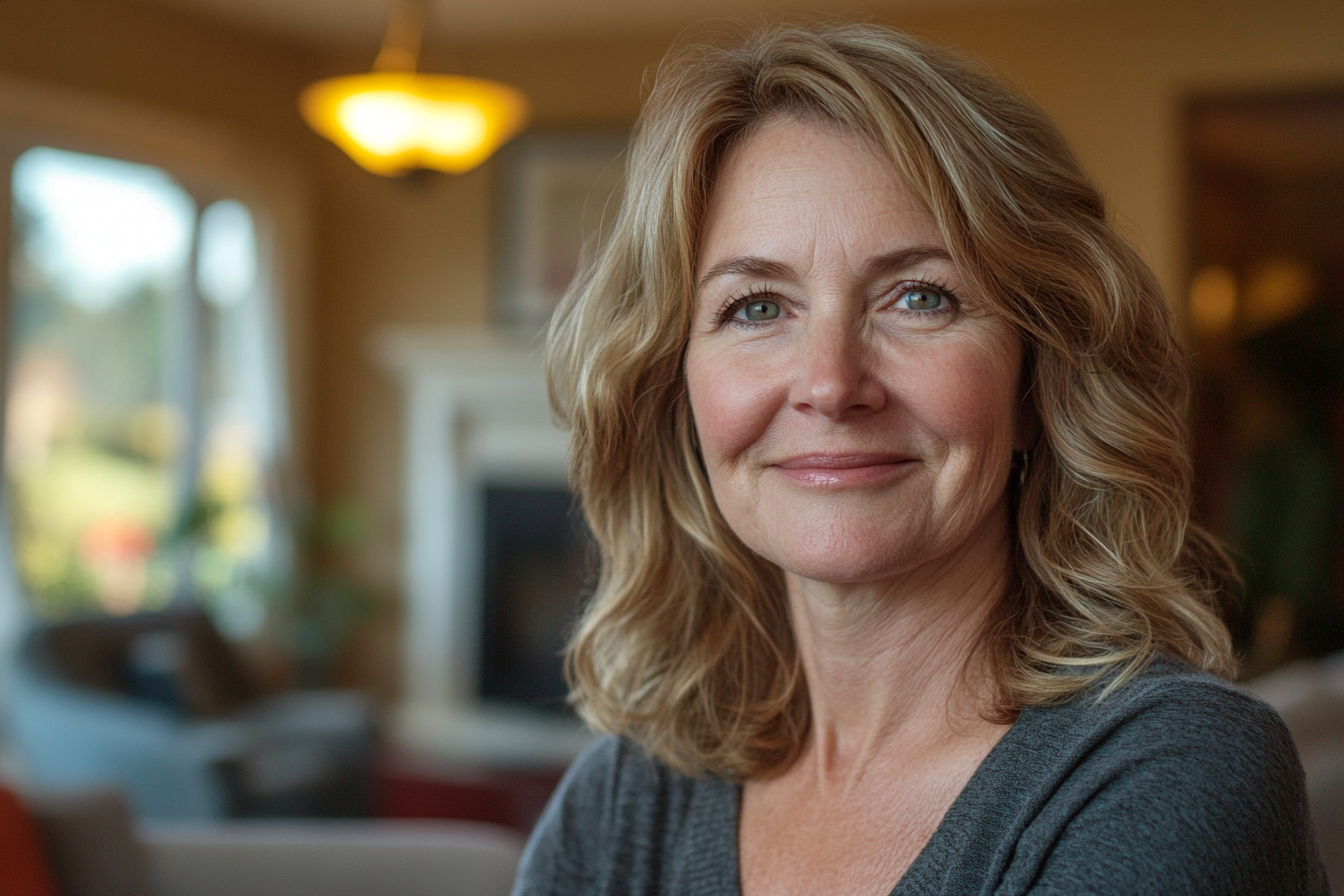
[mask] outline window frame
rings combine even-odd
[[[282,380],[277,391],[276,446],[271,472],[290,496],[304,480],[300,466],[306,434],[308,282],[310,188],[300,168],[290,158],[222,126],[155,108],[19,79],[0,77],[0,230],[0,321],[0,395],[8,396],[11,305],[10,255],[13,165],[30,148],[45,146],[154,166],[170,174],[197,204],[197,218],[216,201],[233,198],[245,204],[253,216],[275,349]],[[5,661],[32,615],[12,552],[7,477],[0,477],[0,661]],[[183,482],[195,482],[201,449],[200,395],[193,364],[190,449],[184,469],[179,472]],[[198,354],[202,331],[197,320],[199,296],[188,313],[193,357]],[[199,233],[192,244],[191,288],[194,294]]]

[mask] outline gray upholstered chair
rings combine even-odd
[[[370,801],[373,729],[369,707],[358,694],[304,690],[263,698],[228,643],[218,635],[204,611],[191,609],[117,618],[97,618],[43,627],[30,632],[19,650],[9,692],[9,733],[31,781],[42,787],[118,786],[127,794],[138,816],[149,818],[353,816],[367,813]]]
[[[1337,653],[1325,658],[1296,662],[1245,684],[1246,689],[1265,700],[1279,712],[1292,733],[1303,762],[1312,820],[1328,878],[1335,892],[1344,890],[1344,653]]]

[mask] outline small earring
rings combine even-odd
[[[1029,452],[1025,450],[1020,452],[1020,465],[1018,469],[1018,474],[1019,488],[1024,487],[1028,472],[1029,466]]]

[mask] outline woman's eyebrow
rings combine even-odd
[[[793,276],[793,269],[785,263],[758,256],[738,256],[719,263],[708,269],[697,283],[697,292],[715,279],[723,276],[732,275],[774,279],[787,279]],[[934,245],[923,245],[904,248],[876,256],[869,260],[865,266],[864,277],[870,278],[906,268],[931,259],[952,260],[946,248]]]
[[[702,289],[714,279],[728,275],[743,275],[762,278],[777,279],[790,277],[793,273],[791,267],[784,263],[757,256],[739,256],[727,260],[712,267],[697,282],[697,290]]]
[[[910,247],[879,255],[869,260],[865,267],[865,277],[870,278],[901,270],[931,259],[952,261],[950,254],[945,247],[934,245]]]

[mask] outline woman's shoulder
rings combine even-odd
[[[1179,817],[1203,812],[1202,827],[1236,823],[1236,819],[1279,817],[1285,823],[1304,807],[1304,775],[1293,739],[1282,719],[1268,704],[1227,681],[1168,656],[1158,656],[1138,675],[1110,690],[1105,681],[1062,706],[1033,708],[1022,712],[1016,743],[1041,755],[1059,777],[1060,790],[1091,800],[1109,790],[1123,790],[1130,798],[1147,800]]]
[[[636,894],[666,892],[732,892],[718,888],[736,877],[735,852],[723,848],[735,842],[737,786],[716,777],[691,777],[672,770],[627,739],[608,735],[597,739],[570,767],[541,817],[525,852],[514,894]],[[697,858],[692,862],[677,860],[683,855]],[[690,874],[697,880],[680,880]]]
[[[652,824],[656,818],[662,827],[684,823],[687,815],[731,791],[735,795],[735,786],[719,778],[711,776],[692,777],[673,770],[629,739],[612,735],[605,735],[596,739],[573,763],[562,780],[547,811],[562,811],[571,817],[585,819],[587,829],[594,830],[596,821],[613,833],[637,823]]]
[[[1290,734],[1273,708],[1233,685],[1172,658],[1160,656],[1141,673],[1116,688],[1083,693],[1064,705],[1026,709],[985,771],[987,791],[1018,791],[1017,805],[1030,804],[1008,874],[1058,882],[1058,892],[1319,893],[1325,887],[1307,816],[1302,768]]]
[[[1022,734],[1056,738],[1068,732],[1089,750],[1092,744],[1116,740],[1150,744],[1149,752],[1162,746],[1172,749],[1195,746],[1203,753],[1225,754],[1246,752],[1296,767],[1298,763],[1291,735],[1280,717],[1267,703],[1229,682],[1168,655],[1158,655],[1141,672],[1113,689],[1106,678],[1064,705],[1030,708],[1023,713]]]
[[[679,777],[627,739],[611,735],[599,737],[575,759],[562,779],[556,793],[564,798],[552,801],[548,810],[561,809],[571,815],[595,820],[609,814],[616,809],[623,811],[638,811],[653,794],[671,787],[685,786]]]

